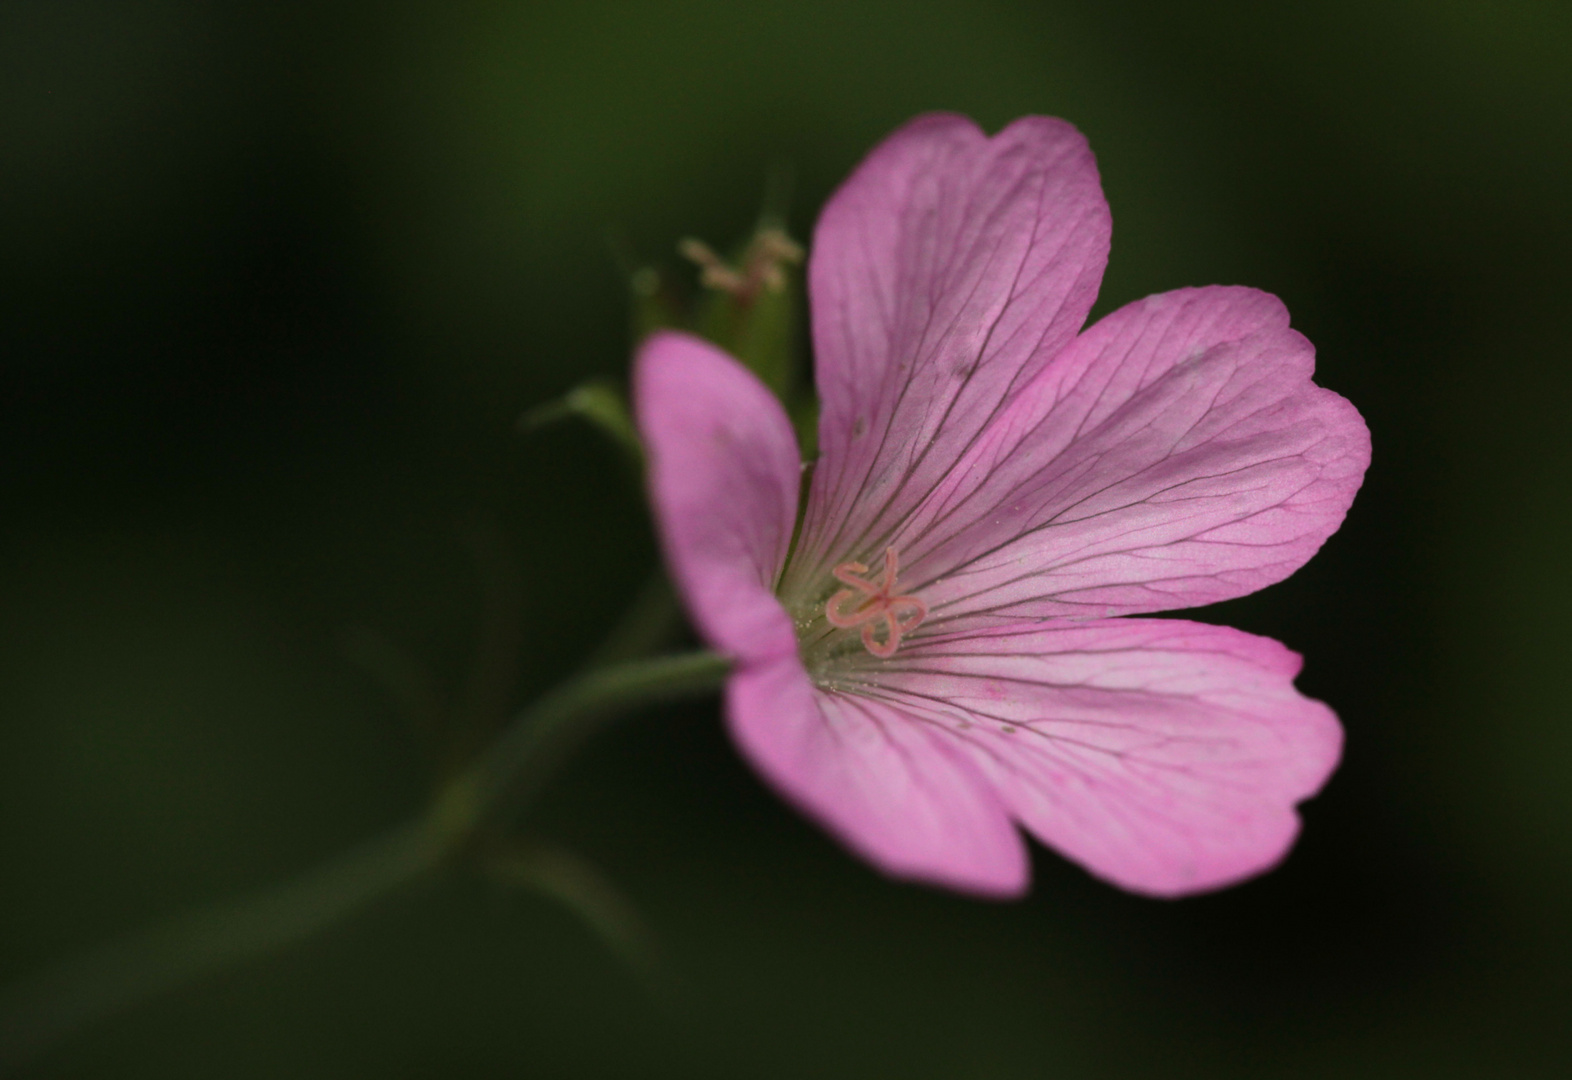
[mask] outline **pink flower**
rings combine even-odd
[[[1274,296],[1236,286],[1176,290],[1131,303],[1082,331],[1107,259],[1111,221],[1090,148],[1069,123],[1028,116],[989,139],[965,117],[930,114],[907,124],[876,149],[827,204],[814,233],[809,271],[822,447],[797,529],[802,466],[791,426],[776,398],[732,358],[694,337],[666,332],[646,340],[635,362],[636,415],[649,452],[652,501],[668,562],[702,637],[736,659],[725,697],[730,730],[745,755],[784,796],[885,873],[985,895],[1018,895],[1028,886],[1029,861],[1017,824],[1094,874],[1132,891],[1169,896],[1216,888],[1261,872],[1282,858],[1299,828],[1295,804],[1318,790],[1338,761],[1342,733],[1333,711],[1293,689],[1301,658],[1275,641],[1204,623],[1133,617],[1242,596],[1291,575],[1339,526],[1369,463],[1369,432],[1347,400],[1312,383],[1313,351]]]

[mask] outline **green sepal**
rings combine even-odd
[[[801,457],[804,462],[814,461],[818,455],[818,428],[820,412],[819,400],[811,394],[804,394],[791,401],[788,407],[788,414],[797,437]]]
[[[687,322],[682,301],[668,274],[657,267],[645,266],[633,272],[629,277],[631,304],[631,331],[635,346],[650,334],[663,329],[687,329]]]
[[[799,329],[802,318],[804,290],[800,268],[802,248],[790,239],[776,218],[766,215],[747,242],[723,258],[697,239],[686,239],[678,246],[682,255],[700,267],[700,282],[704,290],[696,308],[695,331],[733,356],[760,377],[783,401],[790,402],[798,385]]]

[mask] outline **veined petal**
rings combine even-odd
[[[727,683],[727,712],[732,734],[747,757],[782,794],[853,850],[888,874],[983,895],[1004,897],[1022,894],[1030,877],[1023,843],[998,796],[962,746],[940,731],[877,699],[815,688],[795,655],[738,670]]]
[[[639,349],[634,365],[634,412],[648,454],[651,501],[668,564],[700,633],[709,643],[746,661],[797,652],[792,622],[771,591],[787,555],[796,514],[801,466],[792,426],[774,395],[736,360],[698,338],[672,331],[651,335]]]
[[[786,590],[811,589],[835,562],[879,554],[861,540],[903,519],[946,474],[1008,399],[1074,338],[1093,302],[1107,258],[1111,223],[1092,155],[1080,133],[1064,121],[1041,117],[1022,118],[990,139],[964,117],[932,114],[908,124],[876,148],[826,205],[815,231],[809,270],[817,382],[822,401],[819,460],[799,548]]]
[[[1168,896],[1213,889],[1259,873],[1281,860],[1298,831],[1295,804],[1318,790],[1339,759],[1342,733],[1333,711],[1293,689],[1300,657],[1274,641],[1231,629],[1177,620],[1048,621],[1037,626],[927,639],[904,648],[893,659],[846,673],[844,689],[923,725],[933,739],[963,752],[987,777],[992,791],[1033,835],[1098,876],[1136,892]]]
[[[930,634],[1043,617],[1120,615],[1183,608],[1243,595],[1285,578],[1310,558],[1344,518],[1370,459],[1369,431],[1352,404],[1312,382],[1314,349],[1288,325],[1288,313],[1274,296],[1245,288],[1212,287],[1163,293],[1126,306],[1092,326],[1009,405],[895,536],[910,590],[919,591],[930,607]]]

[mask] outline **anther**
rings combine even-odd
[[[855,561],[837,565],[832,572],[834,577],[851,588],[839,591],[826,602],[825,613],[827,621],[839,628],[861,627],[861,639],[869,652],[880,658],[893,657],[904,636],[915,630],[928,615],[927,605],[915,595],[902,595],[897,590],[898,557],[894,547],[885,548],[883,573],[877,583],[862,578],[870,571],[866,565]],[[886,631],[881,642],[875,633],[876,624],[882,620]],[[856,606],[848,611],[846,601],[857,601]]]

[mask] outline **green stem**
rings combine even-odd
[[[720,685],[729,662],[715,653],[697,652],[592,670],[546,695],[512,722],[486,752],[443,791],[429,812],[281,886],[185,916],[58,965],[0,995],[0,1074],[18,1069],[72,1033],[150,999],[312,935],[365,906],[432,876],[485,825],[503,824],[537,794],[551,772],[618,713],[636,705],[706,692]]]
[[[509,726],[484,754],[448,786],[433,808],[432,817],[438,827],[466,838],[484,821],[502,825],[537,795],[546,778],[579,746],[628,706],[701,694],[719,687],[731,662],[717,653],[701,651],[664,658],[629,662],[592,671],[546,694],[518,721]]]
[[[9,989],[0,1017],[0,1071],[8,1072],[27,1063],[72,1032],[147,1000],[307,936],[375,899],[413,882],[437,865],[442,850],[432,830],[422,822],[395,830],[288,883],[237,901],[180,917],[106,947],[66,961],[28,982]]]

